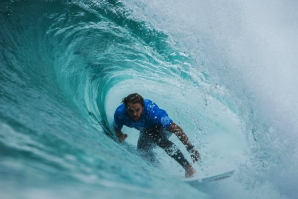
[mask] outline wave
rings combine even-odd
[[[297,145],[291,142],[288,146],[288,137],[294,137],[295,126],[283,136],[279,134],[287,122],[271,122],[277,118],[277,110],[268,111],[272,105],[267,106],[262,101],[267,96],[258,94],[263,89],[252,89],[255,84],[248,74],[256,69],[233,68],[238,61],[230,52],[236,53],[237,48],[232,48],[231,32],[222,27],[216,17],[224,16],[223,20],[239,33],[237,24],[243,22],[230,23],[229,19],[241,13],[248,14],[250,10],[238,10],[246,6],[255,7],[249,4],[226,3],[230,6],[231,16],[224,15],[228,6],[192,1],[187,4],[163,2],[113,1],[30,1],[3,1],[0,5],[1,82],[0,87],[0,150],[1,195],[7,198],[32,198],[39,194],[41,198],[63,197],[82,198],[87,196],[91,198],[123,197],[138,198],[235,198],[240,196],[270,198],[293,198],[297,192],[295,188],[295,170],[297,162],[291,159],[296,155],[284,157],[289,151],[296,151]],[[196,170],[205,175],[231,168],[237,169],[235,176],[227,181],[203,185],[194,189],[172,176],[184,174],[181,168],[160,150],[155,151],[162,163],[157,169],[134,153],[138,133],[130,129],[124,129],[130,136],[124,145],[118,144],[110,127],[115,109],[126,94],[137,92],[151,99],[168,112],[172,119],[181,125],[202,155],[202,160]],[[208,23],[216,24],[222,31],[222,39],[208,27]],[[250,39],[248,30],[244,29],[238,42],[242,39]],[[239,56],[245,60],[244,66],[249,66],[249,61],[241,50]],[[207,15],[205,8],[217,11],[213,16]],[[179,147],[183,148],[175,138],[171,138]],[[204,14],[208,16],[205,23],[202,19]],[[271,175],[278,171],[283,171],[280,175]],[[200,21],[202,25],[197,25],[195,21]],[[228,44],[227,49],[223,49],[224,44]],[[273,117],[266,116],[272,112]],[[283,111],[288,110],[285,105]]]

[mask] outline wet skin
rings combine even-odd
[[[141,104],[137,103],[129,103],[127,104],[127,108],[126,110],[130,117],[134,122],[137,122],[140,118],[143,110],[143,106]]]

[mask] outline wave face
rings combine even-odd
[[[10,1],[5,0],[0,3],[0,139],[0,193],[3,198],[132,198],[251,198],[289,199],[297,198],[298,161],[297,134],[298,109],[297,105],[298,93],[296,88],[298,28],[296,17],[297,3],[274,1],[239,2],[235,1],[208,2],[192,0],[187,3],[153,0],[146,2],[132,0],[123,2],[113,0],[99,1],[48,1],[44,0]],[[139,157],[135,149],[139,132],[127,128],[123,129],[129,136],[125,144],[118,144],[111,129],[114,110],[120,103],[123,96],[136,92],[154,101],[169,113],[170,117],[183,128],[196,148],[200,151],[202,158],[198,165],[194,164],[198,174],[205,176],[232,169],[237,170],[232,178],[213,183],[191,186],[182,182],[175,175],[184,176],[182,168],[159,149],[154,149],[160,164],[154,166]],[[179,140],[172,135],[172,140],[187,154]]]

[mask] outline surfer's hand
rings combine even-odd
[[[200,153],[195,149],[194,148],[193,144],[192,146],[187,146],[187,150],[190,154],[193,161],[193,162],[197,162],[200,158]]]
[[[129,136],[126,134],[121,134],[119,137],[119,142],[121,143]]]

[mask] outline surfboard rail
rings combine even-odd
[[[235,170],[231,170],[223,173],[218,174],[205,177],[200,176],[196,176],[188,178],[182,177],[184,178],[181,178],[182,181],[187,182],[199,182],[203,183],[204,182],[217,181],[225,179],[230,177],[234,175]]]

